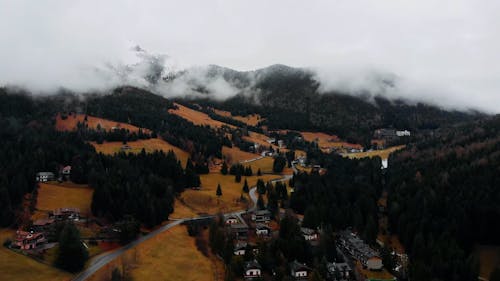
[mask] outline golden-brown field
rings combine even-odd
[[[18,253],[16,253],[0,245],[0,279],[3,280],[19,281],[32,280],[48,281],[71,280],[72,275],[66,272],[57,269],[48,265],[38,262],[33,259]],[[8,238],[12,238],[14,234],[14,230],[0,229],[0,242],[2,243]]]
[[[271,157],[264,157],[264,158],[247,163],[243,163],[244,166],[251,166],[253,173],[256,174],[258,170],[259,169],[260,169],[262,173],[272,173],[273,171],[273,167],[274,159]]]
[[[250,199],[244,194],[247,199],[247,204],[238,201],[243,193],[242,190],[245,178],[247,179],[249,187],[256,185],[258,178],[262,178],[265,181],[267,181],[281,177],[280,175],[270,175],[243,177],[241,183],[236,183],[234,175],[223,175],[219,173],[212,173],[200,176],[201,182],[201,190],[187,190],[182,193],[180,199],[189,209],[196,213],[205,213],[214,214],[220,211],[224,212],[243,209],[252,205]],[[221,184],[222,196],[217,198],[216,193],[217,185]]]
[[[221,116],[228,117],[237,120],[246,124],[250,126],[257,126],[259,122],[260,122],[266,119],[261,118],[261,116],[257,114],[253,114],[245,116],[238,116],[240,115],[233,116],[230,112],[222,110],[214,109],[213,109],[215,113]]]
[[[49,211],[57,208],[70,207],[75,207],[80,209],[81,213],[85,216],[90,213],[90,208],[92,197],[93,189],[92,189],[85,185],[76,185],[64,182],[65,183],[50,182],[52,183],[39,183],[37,204],[36,205],[36,209],[40,211]]]
[[[198,111],[192,109],[176,103],[174,104],[179,108],[175,109],[169,109],[169,113],[175,114],[191,122],[196,125],[207,125],[214,128],[219,128],[223,126],[228,126],[234,128],[235,126],[222,122],[215,120],[211,118],[206,114],[202,112]]]
[[[179,280],[196,281],[210,281],[214,280],[214,270],[210,259],[198,251],[193,237],[188,236],[187,231],[185,226],[176,226],[142,243],[136,247],[129,250],[121,256],[97,272],[87,280],[94,281],[109,280],[112,272],[114,268],[128,268],[127,273],[133,280],[156,280],[175,281]]]
[[[406,146],[402,145],[399,145],[401,146],[396,146],[388,148],[381,150],[376,150],[364,152],[343,154],[343,156],[345,156],[352,159],[354,158],[358,158],[373,157],[378,156],[382,158],[383,159],[388,159],[389,155],[393,152],[397,150],[403,149]]]
[[[128,142],[127,141],[127,145],[132,149],[126,150],[126,152],[139,153],[144,148],[146,152],[152,152],[156,150],[160,150],[166,152],[172,150],[176,155],[178,159],[180,159],[184,167],[190,154],[189,153],[171,144],[160,138],[153,138]],[[95,142],[91,142],[97,152],[101,152],[105,154],[113,154],[119,152],[124,143],[121,142],[105,142],[102,144],[98,144]]]
[[[91,128],[96,129],[99,124],[103,130],[110,130],[114,127],[127,129],[132,132],[137,132],[140,128],[133,125],[91,116],[87,116],[87,122],[86,120],[87,125]],[[56,117],[56,129],[62,131],[71,131],[76,129],[78,122],[83,123],[86,121],[84,121],[85,115],[83,114],[77,114],[73,113],[63,120],[59,113]],[[143,129],[144,132],[151,132],[147,129]]]
[[[237,163],[242,161],[249,160],[259,157],[260,155],[240,150],[239,148],[234,146],[231,148],[224,146],[223,146],[222,150],[222,154],[226,157],[226,161],[227,160],[229,165],[233,163]]]

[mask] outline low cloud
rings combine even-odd
[[[202,1],[139,1],[127,0],[96,1],[8,1],[0,0],[0,85],[12,85],[25,87],[36,93],[51,93],[62,87],[78,92],[103,91],[124,84],[129,84],[152,89],[167,96],[197,94],[192,84],[200,84],[216,98],[224,99],[242,91],[221,78],[204,75],[205,65],[215,64],[239,70],[251,70],[278,63],[299,67],[310,67],[315,69],[322,91],[343,90],[352,93],[367,91],[393,97],[402,97],[408,100],[430,102],[449,108],[478,108],[489,112],[500,113],[500,42],[498,35],[500,1],[486,0],[479,4],[471,0],[417,1],[298,1],[292,0],[272,1],[260,0],[245,2],[224,0]],[[200,69],[170,84],[158,78],[197,68]],[[392,86],[384,83],[388,76],[395,82]],[[149,52],[136,48],[137,43]]]

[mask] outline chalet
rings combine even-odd
[[[13,246],[20,249],[25,250],[35,249],[42,244],[46,243],[47,241],[45,238],[43,233],[39,232],[30,232],[18,230],[17,232],[16,230],[16,237]]]
[[[259,263],[255,260],[247,262],[246,261],[244,268],[244,276],[245,280],[250,280],[258,278],[261,278],[262,274],[261,271],[261,267]]]
[[[240,223],[230,224],[231,233],[237,237],[238,238],[244,238],[248,237],[248,226],[245,224]]]
[[[311,272],[311,268],[310,268],[306,265],[298,262],[296,260],[291,263],[290,264],[290,273],[293,279],[294,278],[296,280],[301,280],[299,281],[305,280],[303,281],[308,280],[309,273]]]
[[[268,210],[256,210],[252,216],[252,220],[253,220],[258,223],[266,223],[270,221],[271,219],[271,212]]]
[[[233,253],[235,256],[241,256],[245,255],[245,253],[248,243],[243,241],[239,241],[235,244],[234,248]]]
[[[350,266],[346,263],[328,263],[327,265],[327,269],[328,279],[330,280],[341,281],[354,280],[354,273]]]
[[[68,165],[68,166],[63,167],[61,170],[61,174],[64,176],[69,176],[71,173],[71,166]]]
[[[43,182],[52,181],[56,178],[55,177],[54,173],[50,172],[38,172],[36,175],[36,181],[39,182]]]
[[[80,209],[76,208],[59,208],[49,212],[49,218],[55,219],[58,220],[73,220],[78,221],[80,218]]]
[[[261,237],[265,237],[270,235],[271,233],[271,228],[264,224],[258,223],[256,226],[255,231],[257,236]]]
[[[238,218],[234,216],[227,216],[225,219],[225,224],[228,225],[235,224],[239,222]]]
[[[319,237],[319,235],[317,231],[313,229],[302,227],[301,230],[303,236],[306,241],[313,242],[318,241]]]

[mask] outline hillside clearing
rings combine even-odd
[[[162,151],[166,153],[171,150],[175,153],[178,159],[180,159],[184,167],[189,157],[189,153],[171,144],[160,138],[152,138],[150,139],[146,139],[128,142],[127,141],[127,145],[131,148],[124,151],[134,153],[140,153],[143,147],[148,154],[157,150]],[[101,152],[104,154],[114,154],[120,152],[123,145],[123,142],[105,142],[101,144],[97,144],[96,142],[91,142],[97,152]]]
[[[262,121],[266,119],[261,117],[259,114],[253,114],[245,116],[236,115],[232,115],[232,113],[231,112],[217,109],[213,109],[215,113],[221,116],[225,117],[229,117],[236,120],[244,123],[250,126],[256,126]]]
[[[77,129],[77,123],[86,123],[89,128],[96,129],[100,125],[101,129],[108,131],[113,128],[124,129],[128,130],[131,132],[139,132],[139,127],[130,124],[119,122],[97,117],[87,115],[87,121],[85,121],[85,114],[80,114],[72,113],[74,114],[68,115],[66,119],[62,118],[61,114],[56,115],[56,130],[63,131],[72,131]],[[147,129],[142,129],[145,133],[149,133],[151,131]]]
[[[219,121],[213,119],[206,114],[202,112],[198,111],[192,109],[177,103],[173,103],[179,108],[175,109],[168,109],[169,113],[177,115],[191,122],[196,125],[207,125],[213,128],[219,128],[223,126],[228,126],[235,129],[235,126]]]
[[[378,156],[379,157],[383,159],[388,159],[389,155],[393,152],[404,148],[406,146],[402,145],[399,145],[401,146],[396,146],[388,148],[381,150],[376,150],[364,152],[354,153],[342,154],[342,155],[351,159],[357,158],[374,157]]]
[[[228,164],[237,163],[243,161],[254,159],[259,157],[260,155],[248,152],[243,151],[240,149],[234,146],[231,148],[225,146],[224,145],[222,149],[222,153],[226,158]]]
[[[69,183],[59,183],[56,182],[52,183],[39,183],[37,204],[36,205],[36,209],[43,212],[53,210],[57,208],[72,207],[80,208],[82,215],[86,216],[91,213],[90,208],[92,199],[93,189],[92,189],[85,185],[76,185]]]

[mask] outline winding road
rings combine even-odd
[[[194,221],[214,217],[214,214],[209,216],[205,216],[188,218],[177,219],[141,237],[124,246],[113,251],[104,253],[94,258],[91,262],[90,266],[76,276],[72,281],[84,281],[95,273],[104,266],[112,261],[130,249],[131,249],[145,241],[161,233],[185,222]],[[247,211],[255,210],[258,197],[256,194],[256,186],[253,186],[250,190],[249,195],[254,204],[252,208]],[[270,181],[274,183],[281,181],[286,181],[292,178],[294,175],[285,175],[281,178]],[[226,213],[223,215],[232,215],[240,217],[242,214],[248,212],[245,210],[238,211]],[[292,165],[294,172],[297,172],[296,168]],[[255,161],[262,158],[261,157],[251,160]]]

